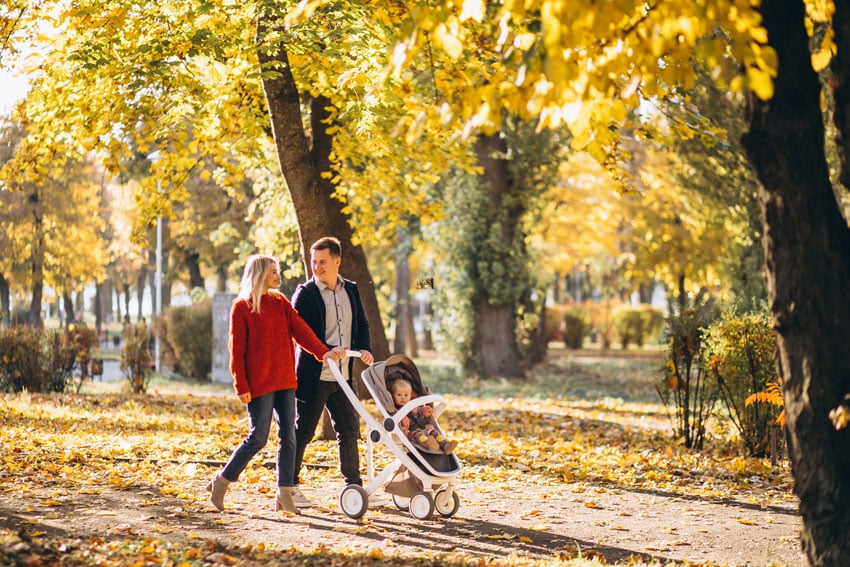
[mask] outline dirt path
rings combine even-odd
[[[761,506],[744,502],[704,500],[670,494],[634,491],[603,484],[579,483],[548,485],[530,478],[494,479],[491,483],[460,484],[461,507],[456,517],[421,521],[397,509],[382,491],[372,497],[366,516],[357,522],[342,515],[337,505],[339,483],[321,479],[333,476],[335,471],[315,469],[310,476],[308,493],[318,505],[295,518],[274,513],[272,493],[257,484],[237,483],[228,495],[226,512],[218,514],[203,498],[203,471],[199,471],[197,486],[186,486],[187,494],[164,497],[155,486],[134,486],[125,490],[102,490],[95,494],[77,493],[59,496],[49,487],[34,487],[22,494],[0,492],[0,527],[70,537],[153,536],[188,545],[210,540],[236,546],[263,544],[267,549],[308,551],[322,549],[340,553],[365,553],[412,557],[434,554],[505,558],[512,556],[541,559],[601,554],[609,564],[637,555],[662,562],[683,561],[700,564],[798,567],[807,564],[799,548],[800,520],[793,506]]]

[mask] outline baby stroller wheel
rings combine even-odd
[[[459,508],[460,504],[460,500],[458,495],[454,490],[442,489],[435,493],[434,500],[435,509],[442,517],[451,517],[455,515]]]
[[[408,498],[394,494],[391,494],[393,502],[398,509],[404,511],[408,511],[409,508],[410,498]]]
[[[353,519],[359,519],[364,515],[368,507],[368,494],[362,486],[352,484],[345,487],[341,493],[339,501],[342,511],[349,517]]]
[[[430,493],[420,491],[412,496],[409,502],[409,510],[412,516],[420,520],[426,520],[430,518],[434,511],[434,501]]]

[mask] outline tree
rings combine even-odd
[[[850,351],[845,347],[850,336],[850,286],[850,230],[843,218],[829,177],[824,147],[825,130],[820,106],[821,87],[812,62],[806,30],[804,4],[798,0],[766,0],[760,10],[778,61],[773,96],[768,100],[752,100],[749,110],[749,130],[742,140],[761,182],[760,198],[765,235],[767,281],[775,327],[779,334],[779,365],[786,407],[786,431],[803,521],[802,545],[812,565],[843,565],[850,559],[850,543],[844,535],[850,527],[850,480],[846,474],[850,461],[850,431],[836,431],[828,416],[850,390]],[[835,120],[843,180],[847,180],[850,90],[850,5],[836,2],[833,27],[837,52],[831,64],[831,84],[835,100]]]

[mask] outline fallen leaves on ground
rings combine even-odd
[[[606,398],[597,401],[527,397],[480,398],[448,395],[448,409],[440,418],[441,426],[461,443],[456,452],[464,465],[463,484],[474,490],[477,484],[491,483],[508,490],[517,482],[566,487],[582,497],[585,507],[598,508],[597,494],[606,490],[637,490],[711,499],[734,499],[763,506],[790,502],[792,478],[786,464],[775,467],[767,460],[742,458],[724,444],[715,449],[695,453],[674,443],[661,405]],[[234,396],[197,393],[46,395],[0,395],[0,491],[19,496],[22,510],[47,508],[61,514],[64,499],[71,494],[97,494],[101,491],[137,489],[149,491],[141,506],[159,506],[161,498],[176,498],[187,507],[174,513],[185,514],[207,498],[196,487],[221,467],[247,430],[246,414]],[[85,564],[122,564],[110,558],[138,556],[151,559],[139,564],[228,564],[235,550],[212,548],[204,541],[192,548],[159,539],[170,531],[163,527],[158,533],[129,537],[52,540],[45,535],[5,533],[0,564],[24,564],[6,558],[41,557],[43,564],[67,556],[86,557]],[[261,492],[273,484],[274,472],[262,462],[274,459],[271,442],[239,479]],[[304,462],[317,466],[336,467],[337,458],[335,443],[315,442],[309,446]],[[255,548],[239,560],[262,563],[266,550]],[[297,564],[311,565],[310,553],[288,558]],[[378,452],[376,466],[379,471],[391,457]],[[330,564],[350,565],[343,555]],[[505,534],[488,534],[491,538],[512,537]],[[116,514],[111,508],[96,513]],[[536,529],[546,529],[536,519]],[[741,524],[754,524],[742,517]],[[385,565],[393,560],[381,558]]]

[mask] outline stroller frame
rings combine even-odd
[[[455,488],[462,466],[455,455],[437,454],[415,445],[401,432],[400,421],[417,407],[432,404],[434,420],[445,410],[446,401],[442,396],[426,393],[414,398],[397,411],[391,413],[387,406],[394,407],[391,396],[386,389],[384,372],[387,366],[398,364],[413,368],[415,379],[419,380],[418,370],[412,360],[403,355],[392,355],[387,360],[370,365],[362,374],[364,384],[380,410],[383,418],[380,422],[359,399],[336,364],[329,365],[336,380],[355,410],[366,424],[367,486],[347,485],[342,491],[339,499],[340,507],[347,516],[354,519],[362,517],[368,509],[368,498],[398,475],[403,476],[407,470],[414,479],[403,484],[404,490],[387,488],[396,507],[421,520],[430,518],[435,511],[443,517],[451,517],[458,511],[460,500]],[[376,475],[374,460],[374,446],[382,442],[396,459]],[[360,357],[359,351],[347,351],[345,356]],[[381,384],[375,384],[372,380],[379,380]]]

